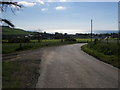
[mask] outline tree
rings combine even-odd
[[[14,14],[14,11],[11,6],[15,6],[17,10],[23,6],[20,5],[16,2],[10,1],[12,0],[7,0],[7,2],[1,1],[0,2],[0,11],[2,12],[6,11],[7,7],[8,9],[9,7]],[[10,21],[9,20],[0,18],[1,24],[3,22],[7,24],[12,27],[14,27],[14,24],[10,23],[12,22]]]

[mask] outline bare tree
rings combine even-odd
[[[2,1],[0,1],[0,9],[1,13],[6,11],[7,8],[10,8],[13,14],[14,12],[14,11],[12,7],[11,6],[17,7],[16,8],[17,10],[22,7],[22,6],[17,3],[18,2],[14,2],[11,0],[7,0],[6,2]],[[14,24],[10,23],[12,22],[6,19],[0,18],[1,24],[3,22],[7,24],[12,27],[14,27]]]

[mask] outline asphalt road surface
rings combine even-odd
[[[41,57],[42,61],[40,67],[40,76],[36,85],[36,88],[117,88],[118,86],[118,69],[95,58],[83,52],[80,48],[81,45],[84,45],[82,44],[75,44],[71,45],[67,45],[55,47],[51,47],[43,49]]]

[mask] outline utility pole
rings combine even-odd
[[[92,18],[91,20],[91,43],[92,41]]]
[[[118,35],[117,42],[119,46],[120,34],[120,21],[118,21]]]
[[[120,0],[118,3],[118,44],[119,46],[120,34]]]

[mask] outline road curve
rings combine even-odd
[[[41,56],[42,61],[40,67],[40,76],[36,85],[36,88],[117,88],[118,86],[118,69],[114,67],[99,60],[98,60],[91,56],[83,52],[80,48],[81,45],[84,45],[82,44],[74,44],[72,45],[68,45],[55,47],[51,47],[43,49],[42,54],[42,58]]]

